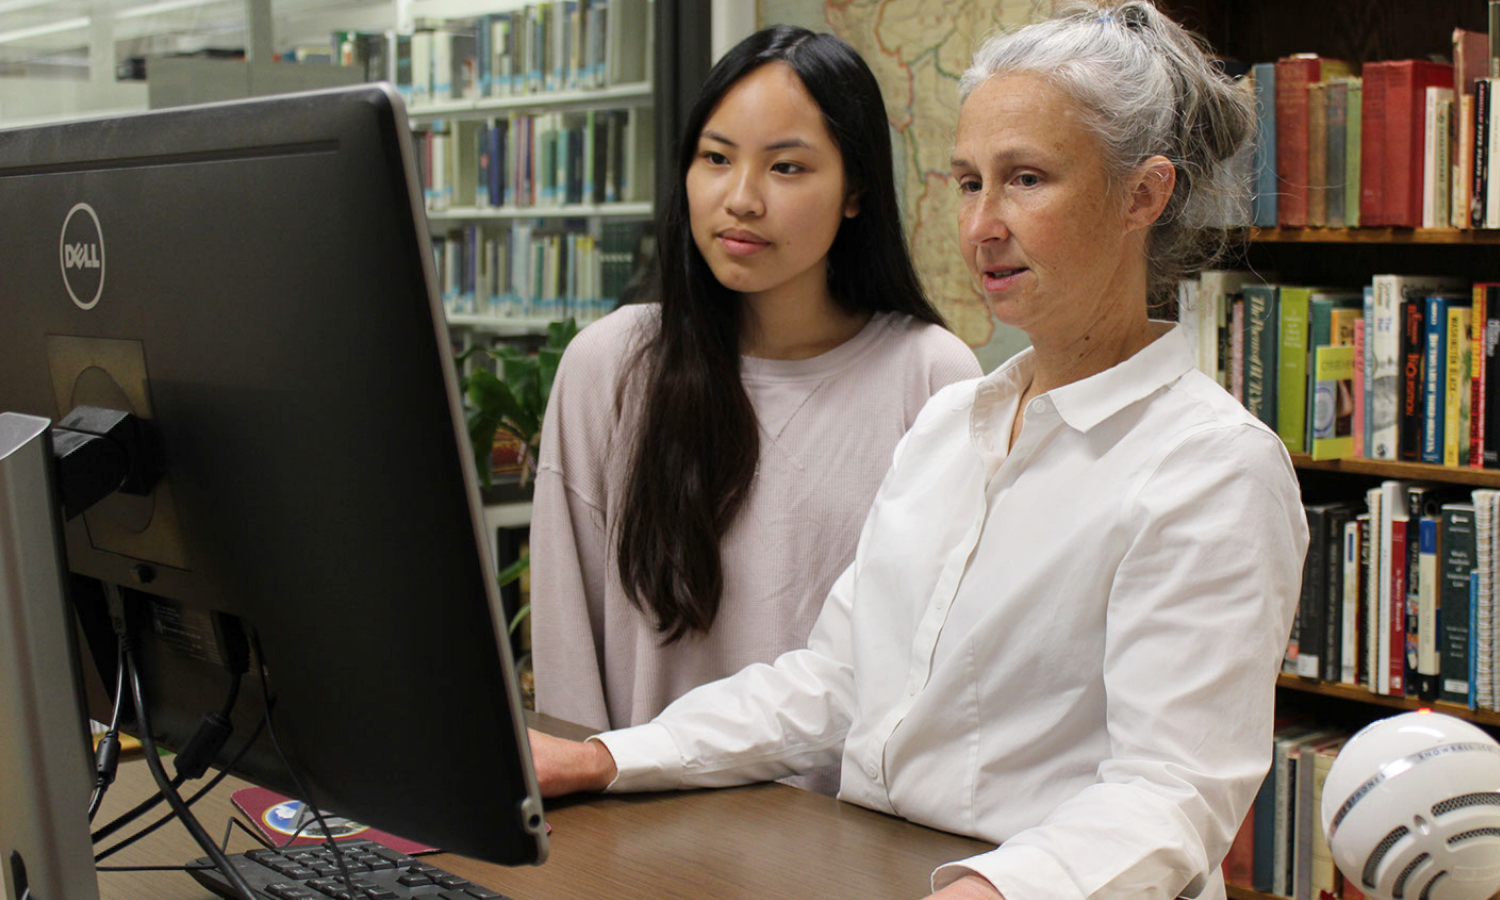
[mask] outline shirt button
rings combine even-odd
[[[1036,399],[1031,402],[1030,407],[1031,411],[1039,413],[1045,410],[1047,405],[1045,401],[1040,399]]]
[[[866,767],[866,773],[872,781],[879,781],[879,770],[875,764],[871,763]]]

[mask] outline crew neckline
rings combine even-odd
[[[791,380],[825,375],[852,362],[871,348],[891,325],[896,313],[888,311],[874,313],[869,322],[850,338],[832,349],[815,356],[794,360],[774,359],[740,355],[742,378],[761,380]]]

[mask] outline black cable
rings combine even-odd
[[[178,789],[187,781],[202,775],[213,757],[217,754],[232,732],[230,717],[238,696],[242,675],[234,671],[228,694],[218,715],[206,717],[194,734],[181,749],[174,763],[175,773],[171,783]],[[151,810],[163,800],[163,794],[157,793],[140,802],[137,806],[118,817],[91,834],[92,843],[97,844]],[[123,661],[125,645],[122,640],[121,655]],[[213,735],[205,734],[206,730],[213,730]],[[123,663],[118,672],[123,676]]]
[[[257,726],[241,748],[224,769],[198,789],[186,802],[190,807],[225,779],[255,743],[265,726],[264,718]],[[154,832],[174,819],[176,813],[169,812],[148,826],[100,852],[94,857],[97,863]],[[154,807],[163,797],[159,792],[148,801]]]
[[[95,751],[95,783],[87,812],[87,820],[92,823],[115,776],[119,750],[119,723],[124,699],[124,676],[123,653],[126,643],[123,635],[118,642],[119,652],[117,662],[113,709],[107,729]]]
[[[92,842],[96,844],[102,841],[139,818],[161,803],[165,797],[160,793],[156,793],[142,801],[135,807],[119,816],[91,834]],[[173,782],[174,786],[179,787],[186,781],[186,777],[174,777]]]
[[[277,849],[272,843],[241,820],[238,816],[231,815],[226,830],[222,846],[227,851],[228,840],[233,827],[238,827],[266,849],[271,850]]]
[[[158,756],[140,678],[132,649],[125,657],[133,699],[136,707],[140,735],[149,769],[176,815],[218,867],[223,876],[241,896],[242,900],[255,900],[254,893],[237,870],[212,841],[170,782]]]
[[[251,638],[257,665],[258,676],[266,703],[268,730],[274,749],[294,783],[304,804],[313,814],[323,834],[326,844],[331,850],[338,865],[346,886],[353,886],[352,878],[342,851],[327,825],[309,790],[305,786],[296,770],[290,763],[280,745],[271,711],[273,707],[264,657],[258,635],[254,634]]]

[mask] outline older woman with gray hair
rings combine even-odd
[[[1243,96],[1215,70],[1196,41],[1146,0],[1083,5],[987,41],[964,76],[952,176],[960,198],[961,251],[996,317],[1029,335],[1033,346],[984,378],[947,387],[930,400],[900,445],[861,534],[855,561],[833,587],[807,647],[688,693],[650,723],[577,744],[533,736],[543,792],[725,786],[781,777],[841,761],[841,799],[997,844],[996,850],[942,866],[932,875],[937,898],[1223,898],[1219,865],[1269,765],[1275,678],[1296,603],[1307,533],[1293,468],[1280,440],[1195,367],[1181,331],[1147,312],[1224,245],[1215,214],[1237,189],[1228,164],[1253,127]]]

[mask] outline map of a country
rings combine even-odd
[[[957,195],[949,174],[958,107],[957,84],[980,40],[1002,26],[1027,22],[1047,0],[824,0],[823,11],[827,28],[854,46],[872,68],[885,95],[890,122],[897,137],[898,178],[916,266],[928,292],[958,335],[975,348],[990,343],[996,327],[958,252]]]

